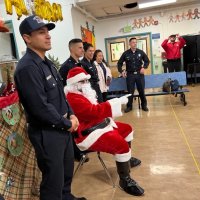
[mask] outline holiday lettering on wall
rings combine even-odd
[[[18,19],[20,19],[22,15],[28,15],[35,14],[39,16],[41,18],[46,20],[55,22],[60,20],[61,22],[63,19],[62,12],[62,8],[60,4],[54,3],[51,5],[48,1],[44,0],[32,0],[27,1],[21,0],[4,0],[6,8],[6,13],[12,15],[13,13],[13,5],[15,9],[18,17]],[[30,1],[34,5],[32,6],[31,7],[31,11],[28,10],[26,6],[26,4],[30,3]]]
[[[48,1],[42,0],[35,0],[34,3],[35,11],[34,9],[35,14],[39,16],[39,17],[49,21],[53,21],[53,22],[61,20],[60,21],[64,20],[63,19],[61,5],[59,4],[54,3],[51,5]]]
[[[28,11],[23,0],[4,0],[6,8],[6,10],[7,14],[12,15],[13,13],[13,6],[14,6],[16,13],[18,17],[18,19],[20,19],[22,15],[28,15]]]

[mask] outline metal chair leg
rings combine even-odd
[[[105,171],[113,186],[114,189],[115,187],[115,183],[114,183],[110,174],[103,160],[100,155],[100,152],[97,152],[98,157]]]
[[[75,175],[80,168],[83,164],[87,158],[87,154],[83,154],[80,161],[79,162],[79,163],[74,172],[73,176],[75,176]]]
[[[141,109],[140,98],[139,96],[138,98],[138,105],[139,109]]]

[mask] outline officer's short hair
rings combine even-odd
[[[91,47],[93,47],[93,45],[89,43],[85,42],[83,42],[83,47],[85,52]]]
[[[73,45],[77,43],[82,43],[82,40],[78,38],[73,38],[75,39],[70,40],[68,45],[69,47],[69,48]]]
[[[135,37],[133,37],[129,39],[129,43],[133,40],[137,40],[137,38]]]

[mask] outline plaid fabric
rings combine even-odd
[[[41,175],[39,169],[38,169],[34,150],[29,140],[26,130],[26,121],[23,109],[19,103],[15,104],[18,106],[20,114],[20,119],[18,123],[13,126],[7,124],[2,117],[2,114],[0,114],[0,194],[7,200],[39,200],[39,186],[41,179]],[[7,147],[7,137],[13,132],[17,132],[23,139],[23,149],[22,153],[18,156],[12,156],[9,151]]]

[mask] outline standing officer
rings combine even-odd
[[[97,99],[99,103],[103,102],[103,99],[101,91],[99,85],[98,81],[99,83],[98,73],[96,67],[92,62],[93,57],[94,53],[94,48],[92,44],[85,42],[83,43],[84,51],[84,57],[81,61],[81,63],[86,72],[91,75],[91,78],[89,80],[92,88],[96,91],[97,97]]]
[[[79,123],[66,100],[63,89],[61,78],[58,73],[52,62],[46,58],[45,53],[51,49],[51,38],[48,31],[54,29],[55,25],[56,24],[50,23],[45,24],[38,16],[32,15],[22,21],[19,28],[21,35],[27,46],[26,54],[19,60],[14,77],[20,99],[25,111],[28,124],[28,135],[35,150],[36,155],[39,168],[42,173],[42,181],[40,187],[40,200],[85,200],[85,198],[76,198],[71,193],[71,184],[74,166],[73,159],[74,158],[73,151],[71,132],[78,128]]]
[[[68,45],[70,52],[70,57],[62,64],[60,69],[59,71],[61,76],[63,80],[63,84],[64,86],[66,85],[66,81],[69,70],[75,67],[80,66],[81,66],[81,64],[79,60],[84,54],[83,43],[81,39],[77,38],[70,40]]]
[[[66,81],[69,70],[75,67],[80,66],[81,66],[81,64],[79,60],[84,54],[83,43],[81,39],[77,38],[70,40],[68,45],[69,47],[70,52],[70,56],[62,65],[59,71],[60,74],[63,80],[63,84],[64,86],[66,85]],[[79,150],[79,149],[75,143],[74,139],[73,138],[74,156],[74,157],[76,161],[80,161],[82,157],[83,152]],[[89,158],[88,158],[84,161],[87,162],[89,161]]]
[[[120,58],[117,65],[118,65],[118,70],[122,75],[124,78],[127,77],[127,88],[129,93],[134,94],[135,88],[135,83],[141,100],[141,104],[142,110],[147,111],[148,111],[147,102],[144,91],[145,86],[144,71],[148,66],[149,64],[149,60],[146,54],[141,50],[137,48],[137,39],[135,38],[130,38],[129,41],[130,49],[124,52]],[[126,107],[125,112],[128,112],[132,110],[133,99],[133,95],[131,97],[130,95],[127,105],[127,109]],[[126,65],[126,70],[122,71],[122,66],[125,61]]]

